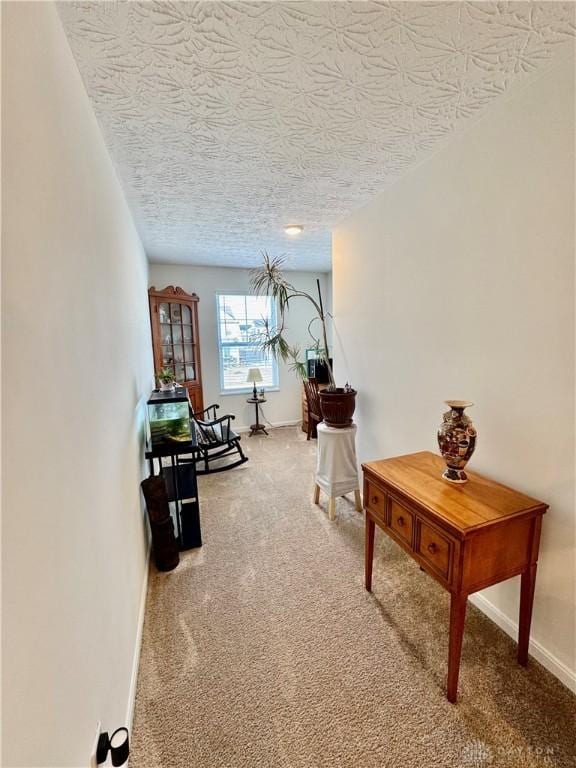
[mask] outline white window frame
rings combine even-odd
[[[222,349],[226,342],[222,342],[220,326],[220,296],[256,296],[256,294],[243,291],[232,291],[223,291],[215,293],[215,304],[217,328],[218,340],[218,347],[217,351],[218,357],[220,392],[221,396],[241,395],[253,392],[253,385],[246,381],[246,387],[230,389],[225,389],[224,384],[224,377]],[[278,362],[274,355],[270,354],[274,375],[274,381],[272,385],[267,385],[257,384],[257,390],[263,389],[267,392],[280,391],[279,376],[280,372]],[[268,297],[271,303],[271,327],[275,327],[277,320],[277,306],[274,297]],[[227,346],[243,346],[237,342],[231,342]],[[244,346],[251,346],[248,342]]]

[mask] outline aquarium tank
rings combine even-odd
[[[173,391],[154,391],[148,401],[148,418],[152,445],[191,441],[191,431],[188,394],[185,388],[177,388]]]

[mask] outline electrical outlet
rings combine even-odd
[[[101,731],[101,723],[102,722],[98,721],[96,727],[95,735],[90,756],[89,768],[97,768],[98,766],[96,756],[98,742]]]

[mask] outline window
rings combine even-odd
[[[276,359],[271,355],[266,355],[259,347],[259,339],[263,337],[265,330],[265,321],[273,329],[276,324],[276,309],[273,297],[264,296],[227,294],[218,294],[217,300],[221,392],[250,391],[253,386],[247,382],[248,369],[253,368],[260,368],[263,381],[256,387],[273,388],[278,386],[278,369]]]

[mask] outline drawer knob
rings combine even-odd
[[[431,554],[435,554],[437,550],[437,545],[433,542],[429,544],[427,548],[428,550]]]
[[[397,519],[397,522],[399,526],[403,526],[405,522],[403,517],[401,516],[400,515]]]
[[[373,504],[377,504],[379,500],[379,497],[375,495],[373,495],[371,500]]]

